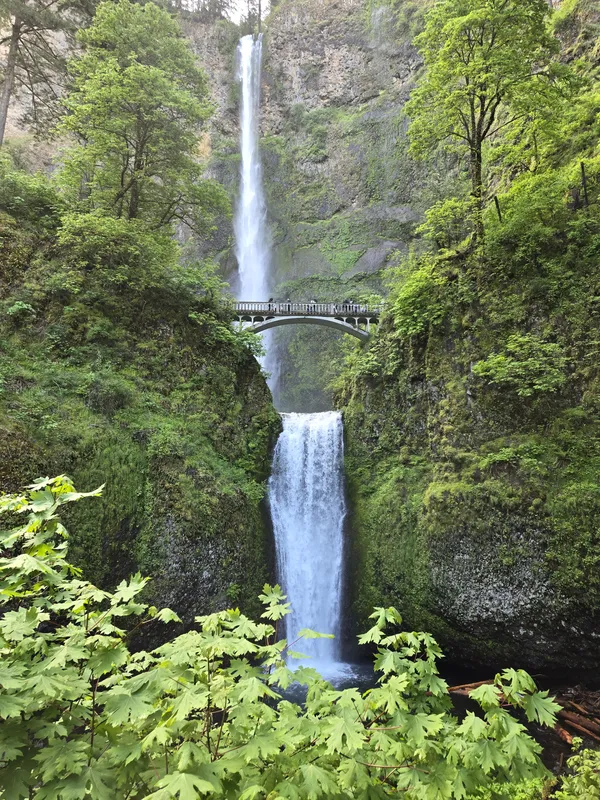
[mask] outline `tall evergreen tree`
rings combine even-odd
[[[225,191],[215,183],[202,179],[202,168],[195,157],[199,133],[211,112],[205,73],[197,64],[189,43],[183,38],[177,22],[164,10],[151,2],[143,6],[121,0],[100,3],[93,24],[78,37],[84,51],[70,61],[73,89],[66,101],[67,114],[63,122],[63,130],[77,138],[78,144],[68,153],[62,173],[62,183],[84,210],[100,210],[113,216],[144,220],[158,229],[180,219],[199,231],[207,229],[215,211],[222,212],[228,207]]]
[[[28,94],[31,104],[31,115],[34,125],[38,127],[54,116],[64,80],[65,70],[65,52],[75,30],[90,19],[93,9],[93,0],[0,0],[0,27],[6,32],[0,39],[0,46],[7,47],[7,52],[0,95],[0,145],[4,138],[9,108],[16,91],[23,89]]]

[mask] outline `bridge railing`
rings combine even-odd
[[[240,315],[288,316],[293,315],[308,316],[310,315],[332,317],[347,316],[372,318],[381,316],[382,306],[371,306],[360,303],[348,303],[276,302],[235,302],[235,311]]]

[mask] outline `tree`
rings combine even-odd
[[[518,707],[529,720],[553,726],[558,707],[524,671],[505,670],[492,685],[483,685],[470,693],[480,712],[468,711],[461,719],[453,713],[446,683],[439,677],[436,661],[441,654],[431,635],[396,631],[400,618],[395,609],[375,609],[373,627],[360,640],[377,648],[375,667],[380,676],[375,687],[363,695],[356,689],[337,691],[309,667],[292,673],[284,663],[289,644],[277,637],[277,624],[290,610],[279,587],[264,586],[262,621],[255,623],[236,609],[197,618],[197,629],[178,636],[152,652],[130,652],[127,633],[142,626],[179,620],[172,611],[147,606],[141,595],[148,581],[137,574],[110,593],[92,585],[66,560],[68,537],[58,517],[61,507],[82,498],[66,476],[37,480],[25,494],[0,496],[0,515],[21,523],[0,535],[0,799],[5,800],[191,800],[200,797],[251,800],[266,798],[365,800],[398,797],[462,799],[495,781],[510,782],[547,773],[539,758],[540,747],[505,706]],[[282,699],[280,692],[296,679],[309,687],[304,707]]]
[[[407,112],[412,119],[409,133],[412,139],[412,151],[423,158],[441,144],[446,147],[458,143],[467,150],[472,193],[479,212],[484,198],[483,144],[501,129],[536,112],[550,112],[549,91],[552,87],[551,61],[559,45],[546,29],[549,10],[546,0],[442,0],[427,13],[425,29],[415,41],[425,60],[425,77],[407,104]]]
[[[203,21],[210,22],[221,19],[229,19],[235,14],[236,8],[236,4],[235,0],[178,0],[180,11],[192,13],[194,16]]]
[[[0,24],[7,32],[0,40],[0,46],[8,47],[0,100],[0,145],[3,141],[10,102],[16,90],[24,89],[30,97],[32,107],[31,114],[34,125],[38,127],[54,117],[64,80],[66,45],[77,27],[90,19],[92,11],[92,2],[87,0],[0,0]]]
[[[195,157],[200,130],[211,113],[205,73],[197,64],[189,43],[183,37],[177,22],[165,11],[153,3],[140,5],[122,0],[100,4],[93,24],[78,37],[84,51],[71,60],[69,67],[74,87],[65,101],[67,114],[62,124],[63,130],[77,137],[78,143],[67,154],[61,180],[74,202],[86,211],[98,209],[112,216],[143,220],[157,229],[181,220],[200,232],[206,232],[211,226],[213,214],[227,212],[228,202],[224,190],[214,182],[202,179],[202,167]]]

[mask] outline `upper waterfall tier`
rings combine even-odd
[[[241,184],[234,222],[240,283],[240,297],[260,300],[268,297],[270,243],[266,221],[266,205],[264,196],[259,146],[260,89],[262,52],[262,35],[256,37],[249,35],[241,38],[238,47],[238,78],[241,84]]]

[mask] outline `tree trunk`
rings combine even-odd
[[[475,237],[478,242],[483,238],[483,178],[482,155],[482,143],[478,140],[471,148],[470,166],[472,185],[472,193],[475,203]]]
[[[8,54],[4,81],[0,98],[0,145],[2,145],[4,138],[9,106],[14,84],[15,72],[20,40],[20,35],[23,22],[15,16],[12,26],[10,42]]]
[[[139,189],[138,178],[133,178],[131,186],[130,199],[128,207],[128,218],[129,220],[137,218],[139,211]]]

